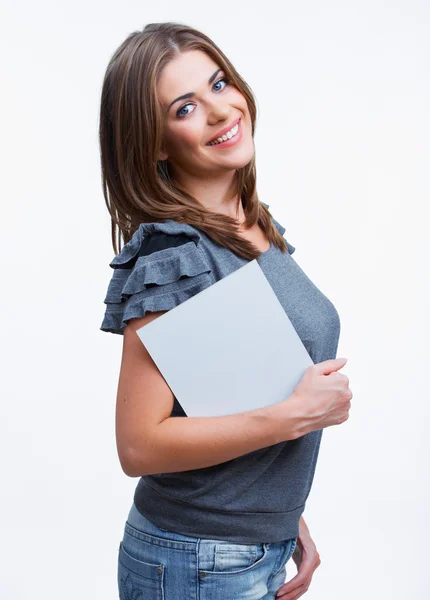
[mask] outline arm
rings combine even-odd
[[[301,545],[308,545],[309,543],[313,544],[313,542],[311,538],[309,530],[302,515],[300,518],[299,525],[299,538]]]
[[[253,451],[293,438],[293,419],[289,422],[284,405],[281,413],[279,404],[275,404],[263,408],[235,414],[217,417],[170,417],[164,420],[155,427],[143,446],[135,454],[133,462],[132,476],[140,476],[146,474],[183,471],[202,468],[228,461]]]
[[[286,401],[258,409],[236,414],[217,417],[170,417],[174,401],[173,394],[135,330],[162,314],[153,312],[140,319],[131,319],[124,331],[124,343],[117,398],[116,429],[117,444],[121,465],[127,476],[136,477],[147,474],[183,471],[207,467],[224,462],[279,442],[298,437],[301,423],[295,416],[297,410]]]
[[[298,569],[297,575],[279,589],[276,594],[276,598],[281,598],[287,595],[295,598],[305,593],[309,587],[315,570],[321,563],[320,556],[312,539],[308,528],[302,515],[299,524],[299,535],[297,541],[297,545],[294,551],[293,556],[294,561]]]

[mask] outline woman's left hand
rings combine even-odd
[[[302,596],[309,588],[314,572],[321,563],[320,557],[303,518],[301,516],[299,528],[299,535],[297,541],[297,545],[292,556],[298,570],[297,575],[281,587],[276,594],[276,598],[280,598],[283,600],[295,600]]]

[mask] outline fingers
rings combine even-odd
[[[285,594],[280,595],[277,595],[281,592],[282,588],[281,587],[276,596],[277,599],[280,598],[280,600],[296,600],[304,594],[305,594],[308,588],[305,584],[302,584],[290,591]]]
[[[302,590],[309,587],[309,581],[298,574],[292,579],[287,583],[282,586],[279,589],[276,594],[276,598],[282,598],[282,600],[292,600],[298,592],[304,593]]]

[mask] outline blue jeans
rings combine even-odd
[[[123,538],[119,545],[118,564],[118,587],[120,600],[273,600],[277,591],[286,580],[286,565],[293,553],[297,542],[297,537],[275,543],[240,544],[222,540],[192,537],[160,529],[140,513],[133,502],[125,525]]]

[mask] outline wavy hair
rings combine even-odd
[[[194,197],[170,179],[168,161],[157,160],[162,146],[165,123],[165,115],[157,95],[156,84],[164,66],[181,53],[196,49],[206,52],[224,71],[227,77],[246,99],[251,118],[253,137],[255,132],[256,114],[256,103],[251,89],[224,54],[208,36],[192,27],[175,22],[149,23],[140,31],[134,31],[122,42],[109,61],[102,85],[99,122],[99,137],[103,194],[111,219],[111,239],[115,255],[121,250],[121,238],[125,245],[142,222],[161,222],[170,219],[191,225],[203,231],[214,241],[248,260],[256,259],[261,253],[254,245],[239,235],[237,222],[229,216],[208,210]],[[287,251],[286,242],[273,223],[268,209],[259,201],[256,189],[256,176],[255,155],[252,160],[236,173],[236,196],[242,200],[246,226],[251,227],[258,222],[268,239],[283,252]]]

